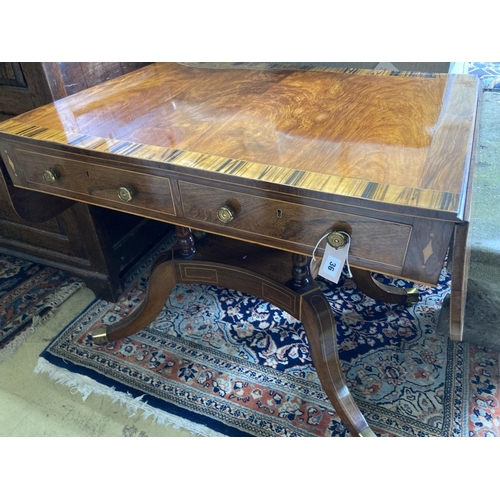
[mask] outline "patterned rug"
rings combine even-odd
[[[0,254],[0,363],[10,357],[21,344],[33,331],[37,324],[49,318],[55,309],[79,289],[85,286],[81,280],[67,276],[61,271],[14,257]]]
[[[453,62],[450,66],[450,73],[459,73],[476,75],[480,80],[484,90],[488,91],[491,90],[496,91],[500,90],[500,62]]]
[[[466,64],[468,64],[467,71],[469,74],[473,74],[477,76],[481,80],[484,89],[489,90],[500,90],[500,62],[470,62]]]
[[[114,323],[130,314],[144,300],[152,256],[141,264],[128,278],[127,291],[115,305],[97,299],[57,336],[40,357],[36,373],[46,373],[57,382],[78,389],[85,399],[91,393],[105,394],[124,405],[132,415],[141,410],[145,418],[151,415],[159,423],[185,427],[200,435],[255,436],[345,436],[349,434],[324,394],[311,361],[307,339],[301,323],[270,304],[236,291],[208,286],[176,286],[162,312],[150,326],[134,336],[102,346],[94,345],[89,334],[93,328]],[[320,282],[336,315],[341,359],[349,387],[369,423],[379,436],[498,436],[500,427],[499,390],[499,353],[464,343],[454,343],[434,333],[441,303],[449,290],[450,277],[444,269],[438,287],[430,289],[419,285],[422,300],[410,309],[377,302],[362,295],[351,280],[343,278],[339,286]]]

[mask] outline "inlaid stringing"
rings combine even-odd
[[[70,134],[33,126],[26,127],[26,123],[18,123],[11,119],[8,123],[0,124],[0,132],[12,135],[72,146],[76,145],[83,149],[147,160],[155,162],[216,172],[253,180],[258,180],[275,184],[292,186],[319,192],[394,204],[442,211],[455,212],[459,204],[459,195],[455,193],[441,192],[433,190],[383,184],[331,175],[312,173],[277,166],[261,164],[185,151],[110,139],[86,136],[73,133]]]

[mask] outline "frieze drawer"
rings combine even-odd
[[[170,179],[131,171],[100,164],[98,160],[81,157],[70,153],[61,152],[61,156],[45,154],[43,148],[30,149],[17,145],[12,148],[9,157],[13,162],[11,169],[20,179],[20,184],[40,191],[121,210],[133,212],[135,208],[139,208],[138,214],[151,214],[157,213],[175,215],[175,210]]]
[[[379,263],[373,267],[399,272],[403,266],[412,229],[410,225],[392,222],[288,202],[270,198],[247,194],[180,181],[179,186],[184,217],[193,221],[193,227],[198,222],[208,223],[213,226],[213,231],[248,240],[254,240],[256,235],[262,237],[262,242],[280,248],[300,250],[311,255],[317,242],[336,222],[343,221],[348,222],[352,228],[351,258],[359,264]]]

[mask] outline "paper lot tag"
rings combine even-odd
[[[328,280],[334,283],[338,283],[341,274],[346,261],[350,245],[350,240],[344,247],[337,249],[333,248],[328,242],[326,245],[320,268],[318,274]]]

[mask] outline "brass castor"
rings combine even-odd
[[[104,345],[108,343],[109,341],[107,336],[107,332],[105,327],[101,327],[101,328],[96,329],[91,335],[93,342],[97,345]]]
[[[360,437],[377,437],[375,433],[369,427],[359,432],[358,435]]]
[[[418,288],[414,287],[412,288],[407,289],[407,306],[410,306],[419,302],[419,293]]]

